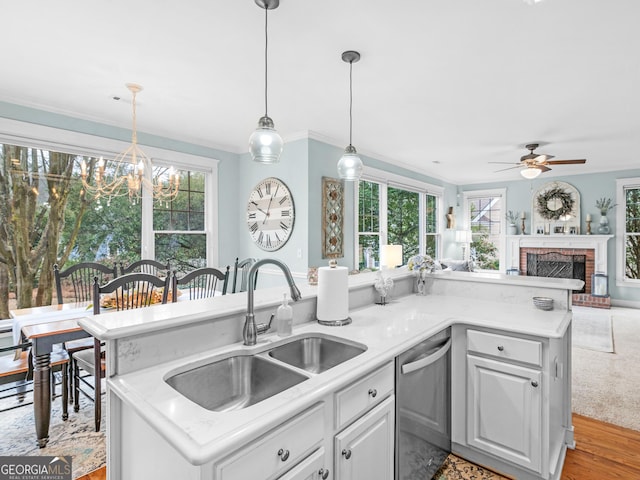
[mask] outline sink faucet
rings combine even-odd
[[[262,265],[269,264],[275,265],[283,271],[290,289],[291,297],[294,301],[298,301],[301,297],[300,292],[294,281],[289,268],[282,262],[278,260],[266,258],[258,261],[252,265],[249,271],[247,281],[247,310],[245,322],[243,329],[243,337],[244,345],[251,346],[256,344],[258,335],[264,333],[269,329],[271,322],[268,324],[260,324],[256,325],[254,313],[254,295],[255,279],[258,270]]]

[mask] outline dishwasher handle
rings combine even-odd
[[[401,366],[401,371],[402,375],[411,373],[426,367],[434,363],[446,354],[450,350],[451,344],[451,338],[449,338],[445,344],[435,352],[431,354],[421,357],[414,361]]]

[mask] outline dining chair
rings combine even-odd
[[[97,277],[94,279],[93,292],[93,315],[99,315],[103,310],[112,309],[118,311],[148,307],[157,303],[166,304],[171,280],[169,275],[163,278],[146,273],[137,272],[120,276],[108,283],[101,286]],[[79,411],[79,397],[81,393],[94,402],[94,412],[95,430],[100,431],[101,415],[101,379],[105,378],[106,370],[105,353],[99,339],[93,338],[94,344],[92,348],[73,353],[74,365],[74,411]],[[86,371],[87,375],[81,377],[80,370]],[[93,385],[87,378],[93,377]],[[86,386],[87,390],[81,389],[82,385]]]
[[[117,265],[114,263],[112,267],[94,262],[81,262],[70,267],[64,270],[60,270],[58,264],[53,265],[56,290],[57,302],[61,306],[64,302],[64,292],[73,289],[74,302],[88,302],[92,300],[94,278],[98,277],[101,283],[106,283],[118,276]],[[69,387],[69,397],[73,398],[74,393],[73,382],[73,353],[92,347],[93,343],[91,338],[84,338],[65,343],[63,346],[69,356],[70,360],[68,365],[69,369],[68,376],[70,378]]]
[[[64,270],[60,270],[57,264],[54,265],[54,274],[58,304],[64,304],[63,293],[63,286],[70,286],[73,290],[74,297],[76,302],[83,302],[92,300],[94,278],[97,276],[101,283],[106,283],[118,276],[117,267],[114,263],[112,267],[94,262],[81,262],[70,267]]]
[[[33,404],[33,401],[24,402],[26,394],[33,391],[33,358],[31,352],[31,341],[0,348],[0,399],[3,405],[0,409],[0,413],[20,407]],[[59,349],[51,352],[51,367],[50,371],[51,377],[52,399],[62,396],[63,408],[63,420],[68,419],[68,368],[69,356],[65,350]],[[61,372],[62,395],[56,395],[56,372]],[[17,397],[17,402],[12,405],[4,401],[12,397]]]
[[[125,267],[121,261],[120,264],[120,275],[123,275],[136,272],[146,273],[161,277],[168,276],[170,271],[170,263],[169,261],[165,264],[153,259],[140,259],[142,260],[135,261]]]
[[[188,289],[190,300],[204,298],[212,297],[219,293],[226,296],[229,277],[230,266],[227,266],[224,272],[218,269],[210,267],[201,268],[194,270],[179,278],[175,270],[172,279],[172,302],[178,301],[178,294],[173,294],[173,292],[178,292],[182,290]],[[218,284],[222,282],[220,290],[218,290]]]
[[[240,261],[236,256],[234,267],[232,290],[231,294],[232,293],[241,292],[247,291],[248,279],[248,274],[250,269],[252,265],[258,261],[258,259],[250,257]],[[257,283],[257,273],[256,271],[255,279],[254,288]],[[238,277],[240,273],[240,283],[238,287]]]

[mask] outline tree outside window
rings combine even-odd
[[[624,256],[625,261],[624,270],[625,279],[632,280],[640,280],[640,187],[634,186],[624,188],[625,208]]]
[[[471,256],[475,263],[476,268],[487,270],[499,270],[499,248],[503,213],[502,196],[483,195],[481,196],[471,196],[467,197],[467,210],[469,215],[468,219],[470,228],[472,233],[472,241],[470,246]]]

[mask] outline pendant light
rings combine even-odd
[[[352,64],[360,60],[360,54],[355,51],[345,51],[342,55],[342,60],[349,63],[350,74],[349,77],[349,94],[350,98],[349,103],[349,144],[345,149],[344,153],[340,159],[337,166],[340,179],[347,181],[358,181],[362,175],[363,163],[352,144],[352,102],[353,98],[352,91]]]
[[[268,85],[267,76],[268,28],[268,10],[276,9],[279,5],[279,0],[254,0],[257,5],[265,10],[265,110],[264,116],[259,119],[258,128],[254,131],[249,140],[249,150],[254,161],[267,164],[278,163],[283,149],[283,140],[274,128],[273,120],[268,116],[267,109],[267,87]]]

